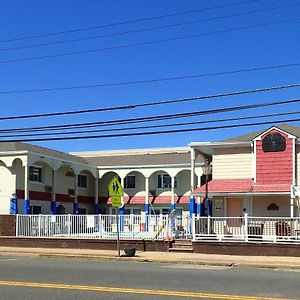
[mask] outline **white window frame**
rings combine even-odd
[[[136,187],[136,176],[134,175],[127,175],[124,180],[124,188],[127,189],[135,189]],[[128,178],[127,180],[128,177],[133,177],[134,179],[134,187],[128,187],[128,180],[127,182]]]
[[[77,184],[78,188],[85,189],[89,188],[88,187],[88,175],[86,174],[78,174],[77,179]],[[79,183],[79,178],[80,176],[83,177],[87,178],[86,179],[86,186],[80,186]]]
[[[43,184],[43,168],[42,166],[32,165],[33,166],[29,166],[28,173],[28,180],[31,182],[36,183]],[[30,176],[31,178],[31,168],[37,169],[39,170],[38,174],[33,174],[33,176],[38,176],[40,180],[31,179]]]
[[[169,174],[165,173],[160,173],[158,174],[157,175],[157,188],[160,189],[171,189],[172,185],[172,178]],[[167,177],[167,175],[170,179],[170,183],[168,184],[164,184],[164,177]],[[177,188],[177,179],[175,176],[174,181],[174,188]],[[158,183],[158,181],[159,183],[159,176],[161,177],[160,184],[160,188]]]

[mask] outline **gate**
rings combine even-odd
[[[177,216],[171,217],[171,225],[172,237],[175,239],[190,239],[192,238],[191,231],[191,223],[190,216],[188,215],[186,216]]]

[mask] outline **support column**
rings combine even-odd
[[[291,192],[290,203],[290,217],[293,218],[294,216],[294,210],[295,194],[294,187],[292,184],[291,188]]]
[[[95,193],[94,208],[94,214],[98,214],[100,213],[99,200],[99,183],[98,178],[96,175],[95,182]]]
[[[146,193],[145,198],[145,209],[146,219],[147,217],[148,216],[150,211],[149,198],[149,177],[145,177],[145,195]]]
[[[77,175],[74,171],[74,195],[73,210],[73,214],[78,214],[78,181],[77,183],[78,173]]]
[[[30,212],[30,207],[29,190],[29,166],[27,165],[25,165],[25,169],[24,184],[24,206],[23,213],[25,214],[29,214]]]
[[[54,215],[57,213],[56,198],[56,174],[54,170],[52,170],[52,189],[51,204],[50,211],[51,209],[51,214]]]
[[[170,208],[172,212],[175,208],[175,193],[174,189],[175,183],[175,177],[172,176],[171,179],[171,206]]]
[[[192,146],[191,151],[191,193],[194,191],[195,187],[195,150]],[[190,199],[190,220],[192,220],[192,217],[195,212],[195,197],[191,194]]]
[[[191,148],[191,190],[192,192],[195,188],[195,149],[193,148]]]

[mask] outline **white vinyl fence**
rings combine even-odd
[[[17,237],[39,237],[88,238],[117,239],[117,224],[115,215],[17,215],[16,234]],[[119,215],[119,227],[120,239],[164,239],[167,237],[175,237],[175,235],[181,236],[185,235],[189,232],[190,224],[189,220],[184,220],[180,217],[170,217],[166,215],[147,216],[143,215]]]
[[[250,217],[246,214],[242,217],[199,217],[193,216],[192,226],[193,240],[198,241],[227,241],[260,242],[265,242],[300,243],[300,218],[255,217]]]

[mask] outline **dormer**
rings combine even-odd
[[[297,137],[276,127],[272,127],[252,140],[254,144],[255,164],[255,184],[295,184],[295,145]]]

